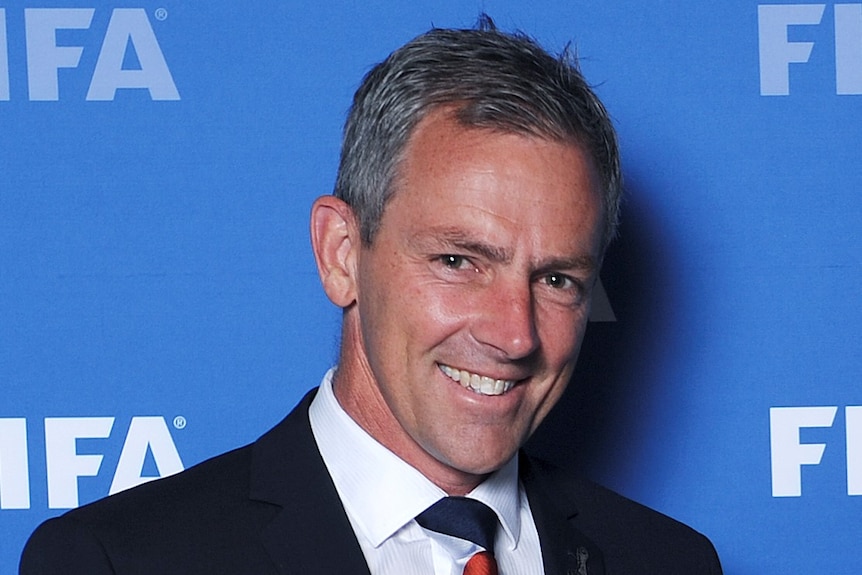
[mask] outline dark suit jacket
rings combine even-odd
[[[202,463],[178,475],[149,483],[74,510],[44,523],[33,533],[22,555],[20,574],[116,575],[223,574],[369,575],[365,560],[312,436],[307,413],[313,391],[280,423],[254,443]],[[550,575],[673,575],[710,575],[722,573],[714,549],[706,538],[676,521],[589,482],[574,479],[556,469],[523,456],[521,474],[539,532],[546,573]]]

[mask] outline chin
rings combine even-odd
[[[460,457],[453,464],[448,464],[461,472],[473,475],[482,476],[487,475],[496,471],[505,465],[517,451],[517,448],[513,451],[509,451],[502,455],[495,457],[488,457],[488,453],[482,453],[471,456],[467,455]]]

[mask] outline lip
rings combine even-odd
[[[516,384],[518,380],[514,379],[500,379],[440,363],[438,363],[438,367],[445,376],[454,382],[459,383],[462,387],[480,395],[489,396],[499,396],[504,394],[511,390]]]

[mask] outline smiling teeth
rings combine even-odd
[[[513,380],[506,380],[496,379],[457,369],[441,364],[439,365],[444,374],[454,381],[460,383],[463,387],[484,395],[500,395],[511,389],[515,383]]]

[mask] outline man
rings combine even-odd
[[[311,211],[311,238],[320,276],[328,297],[344,310],[340,362],[283,422],[253,444],[211,460],[178,475],[130,490],[45,523],[32,537],[22,557],[21,573],[130,573],[451,574],[718,574],[721,568],[710,542],[687,527],[590,483],[571,478],[520,453],[521,447],[562,395],[575,364],[603,254],[617,227],[620,175],[615,135],[605,110],[568,58],[554,59],[526,37],[501,34],[485,19],[475,31],[433,30],[402,47],[368,74],[356,95],[346,127],[335,195],[319,198]]]

